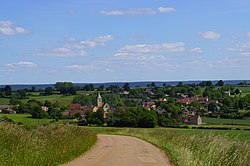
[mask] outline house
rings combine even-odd
[[[226,91],[225,93],[224,91],[224,96],[226,97],[230,97],[231,94],[230,91]]]
[[[167,100],[166,98],[160,98],[159,101],[164,102],[168,101]]]
[[[209,102],[209,98],[207,97],[199,97],[195,96],[193,97],[189,97],[181,99],[178,99],[177,102],[188,105],[196,101],[197,101],[201,104],[208,104]]]
[[[1,113],[5,110],[9,113],[11,114],[15,114],[17,112],[13,110],[14,108],[14,106],[10,105],[0,105],[0,113]]]
[[[81,116],[84,117],[85,113],[83,110],[70,110],[68,114],[69,115],[74,116],[78,113],[80,113]]]
[[[81,110],[81,104],[70,104],[69,107],[70,110]]]
[[[202,124],[202,120],[200,116],[198,115],[190,115],[189,118],[189,124],[193,124],[198,125]]]
[[[49,107],[43,106],[41,107],[43,111],[47,112],[49,109]]]
[[[144,108],[149,110],[157,108],[156,107],[156,106],[155,102],[149,101],[151,102],[144,102],[143,105]]]
[[[190,111],[186,108],[183,110],[183,114],[188,115],[189,115]]]
[[[155,95],[155,94],[152,89],[147,89],[143,92],[146,94],[151,95]]]

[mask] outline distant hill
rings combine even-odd
[[[201,82],[201,81],[196,80],[198,81],[160,81],[151,81],[133,82],[128,82],[131,88],[132,87],[145,87],[149,84],[153,82],[155,82],[156,86],[163,86],[164,82],[167,85],[174,86],[181,82],[184,84],[197,84]],[[18,85],[12,84],[14,85],[10,85],[13,90],[25,89],[32,89],[33,86],[34,88],[35,86],[36,90],[44,89],[48,87],[54,87],[54,84],[16,84]],[[116,85],[120,87],[121,87],[127,82],[111,82],[107,83],[90,83],[94,85],[94,87],[99,87],[100,85],[104,85],[104,87],[108,87],[111,85]],[[239,83],[245,81],[250,84],[250,80],[225,80],[224,83],[226,84],[230,84],[234,85]],[[81,87],[87,84],[91,84],[89,83],[74,83],[75,86],[79,86]],[[217,80],[213,80],[212,83],[215,84],[219,81]],[[7,85],[0,85],[0,88],[2,88],[6,86]]]

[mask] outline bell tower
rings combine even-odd
[[[98,93],[97,102],[97,107],[100,108],[101,108],[103,104],[101,95],[99,94],[101,93]]]

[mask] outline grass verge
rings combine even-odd
[[[35,129],[31,130],[27,130],[20,126],[12,124],[1,122],[0,125],[0,160],[1,166],[13,165],[18,166],[32,166],[36,165],[43,166],[52,166],[61,164],[72,160],[86,151],[95,143],[97,139],[96,135],[92,132],[78,127],[68,126],[51,125],[43,126],[39,126]]]
[[[127,129],[104,128],[92,128],[98,133],[115,134],[128,135],[140,138],[149,142],[155,145],[164,150],[166,154],[170,157],[173,163],[180,166],[204,166],[219,165],[236,166],[234,165],[242,166],[249,165],[250,151],[249,152],[250,146],[249,140],[240,140],[235,137],[235,138],[220,135],[212,132],[208,133],[201,133],[197,134],[193,133],[189,133],[194,130],[188,130],[176,129],[173,131],[168,131],[168,129],[133,129],[125,128]],[[249,131],[241,131],[250,133]]]

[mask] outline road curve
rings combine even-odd
[[[171,164],[164,153],[151,144],[142,140],[133,137],[127,136],[109,135],[99,134],[97,143],[92,149],[82,156],[62,166],[170,166]]]

